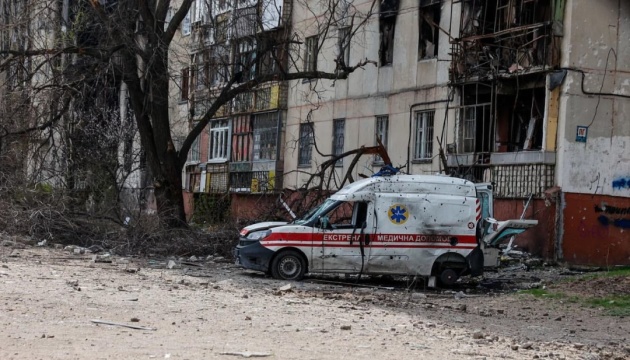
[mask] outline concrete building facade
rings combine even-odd
[[[383,140],[394,165],[411,174],[440,172],[480,182],[493,182],[496,193],[495,216],[500,219],[520,217],[539,219],[539,225],[516,240],[521,248],[546,258],[584,264],[607,265],[630,264],[630,164],[628,107],[630,88],[628,76],[630,12],[630,4],[623,1],[542,0],[384,1],[356,1],[339,3],[343,15],[331,31],[338,39],[317,40],[319,17],[325,10],[314,2],[296,3],[291,26],[302,40],[303,65],[333,70],[341,53],[349,65],[367,59],[373,62],[352,73],[347,80],[291,82],[287,118],[284,186],[298,190],[330,155],[359,147],[375,145],[377,136]],[[380,157],[365,156],[354,172],[369,175],[381,167]],[[365,27],[353,28],[355,18],[368,18]],[[338,162],[339,177],[349,163]]]

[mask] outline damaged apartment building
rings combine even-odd
[[[256,207],[249,202],[258,202],[263,197],[277,193],[282,187],[283,123],[286,111],[286,85],[274,77],[287,62],[285,49],[278,40],[284,36],[291,4],[277,0],[214,1],[196,0],[192,5],[189,15],[184,21],[182,34],[190,55],[190,63],[181,68],[179,103],[185,105],[189,112],[190,125],[194,126],[205,114],[208,108],[228,84],[237,87],[256,78],[271,76],[271,80],[247,89],[236,96],[234,100],[220,108],[206,128],[193,144],[183,175],[184,194],[188,217],[194,213],[218,220],[229,212],[229,206],[236,216],[245,216]]]
[[[303,62],[295,65],[331,71],[340,63],[354,65],[366,59],[372,62],[351,73],[347,79],[290,82],[288,98],[284,187],[297,190],[329,155],[374,144],[381,138],[394,165],[411,174],[444,173],[478,182],[493,182],[495,194],[495,216],[500,219],[525,217],[539,220],[539,225],[516,239],[519,248],[549,259],[595,265],[630,264],[630,152],[630,123],[626,114],[630,113],[630,3],[620,0],[588,1],[576,0],[387,0],[378,2],[352,1],[340,3],[341,14],[328,30],[333,39],[321,39],[314,24],[323,15],[310,2],[295,4],[291,25],[302,41]],[[353,176],[378,172],[383,160],[376,156],[363,156],[355,168]],[[350,164],[345,160],[337,163],[338,173],[343,174]],[[357,27],[356,18],[370,19]]]

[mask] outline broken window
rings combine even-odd
[[[376,116],[375,133],[375,144],[379,144],[377,140],[380,140],[384,147],[387,148],[388,131],[389,121],[387,114],[382,116]],[[374,155],[374,163],[381,164],[383,163],[383,159],[378,155]]]
[[[235,69],[235,77],[241,82],[252,80],[256,74],[256,43],[254,38],[245,38],[238,41],[237,45],[237,49]]]
[[[209,139],[208,161],[218,162],[219,161],[227,161],[229,157],[229,143],[230,139],[229,134],[229,120],[225,119],[220,120],[214,120],[210,122]]]
[[[350,58],[350,45],[351,27],[344,27],[339,29],[338,34],[338,67],[345,67],[349,66]]]
[[[317,65],[318,43],[318,36],[313,36],[306,38],[305,43],[304,69],[305,72],[313,71],[317,71]]]
[[[253,158],[254,161],[276,160],[277,156],[277,146],[278,128],[277,113],[273,112],[271,113],[259,114],[254,116],[254,135]]]
[[[439,28],[441,9],[440,0],[420,0],[419,17],[419,36],[418,59],[426,59],[438,57]]]
[[[494,128],[493,117],[491,111],[491,107],[493,91],[492,85],[480,83],[462,86],[462,99],[463,105],[460,110],[459,136],[460,134],[459,149],[461,153],[488,153],[494,151]]]
[[[274,74],[278,72],[278,60],[279,62],[282,55],[280,51],[280,47],[276,46],[273,38],[269,37],[265,37],[258,40],[258,53],[259,71],[260,75],[269,75]]]
[[[340,155],[344,152],[345,130],[345,119],[335,119],[333,122],[333,155]],[[339,159],[335,165],[340,167],[343,164],[342,159]]]
[[[304,123],[300,125],[299,131],[300,133],[299,142],[298,165],[301,166],[306,166],[310,165],[312,154],[312,146],[314,142],[314,129],[312,123]]]
[[[414,160],[429,160],[432,158],[433,142],[433,131],[435,110],[425,111],[416,113],[415,126],[415,133]]]
[[[399,4],[399,0],[382,0],[380,7],[380,16],[379,23],[380,37],[379,58],[381,66],[391,64],[393,60],[394,40],[395,27]]]
[[[510,82],[500,87],[497,95],[496,108],[497,117],[496,124],[496,143],[497,147],[496,151],[503,152],[508,152],[534,150],[538,150],[542,149],[543,132],[542,127],[544,112],[545,95],[544,87],[536,88],[521,88],[527,86],[527,82],[517,84],[521,86],[519,89],[516,82]]]

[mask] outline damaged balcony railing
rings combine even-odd
[[[508,164],[506,165],[481,165],[454,167],[449,168],[450,172],[459,176],[475,182],[490,182],[494,183],[494,190],[496,198],[526,198],[531,194],[538,198],[543,197],[544,191],[554,186],[555,164]]]
[[[559,57],[559,48],[556,44],[558,32],[552,20],[555,16],[555,7],[550,0],[471,0],[462,2],[462,9],[460,38],[452,40],[452,49],[453,61],[451,75],[452,82],[476,78],[489,78],[499,75],[527,71],[544,70],[557,64]]]

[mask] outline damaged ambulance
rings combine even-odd
[[[378,275],[406,275],[427,277],[431,287],[438,281],[443,285],[452,285],[462,274],[480,275],[485,267],[498,264],[498,243],[536,225],[537,220],[519,220],[497,221],[493,219],[493,205],[492,186],[488,184],[476,184],[462,179],[437,175],[394,175],[366,178],[345,186],[321,204],[293,222],[264,222],[245,227],[240,233],[239,243],[235,250],[236,262],[246,268],[265,272],[278,279],[299,280],[307,273],[336,273]]]

